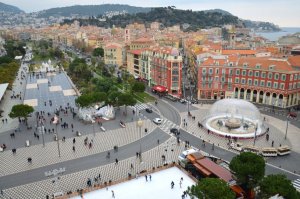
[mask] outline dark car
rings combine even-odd
[[[175,135],[178,135],[179,134],[179,130],[176,128],[171,128],[170,131],[172,133]]]
[[[145,112],[152,113],[153,111],[153,110],[149,108],[144,109],[147,111]]]
[[[297,117],[297,113],[295,112],[289,112],[288,115],[289,116],[293,118],[296,118]]]

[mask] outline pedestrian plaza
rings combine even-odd
[[[178,113],[181,119],[181,124],[176,124],[166,117],[161,115],[159,110],[153,103],[143,104],[139,103],[126,109],[128,113],[124,116],[125,108],[116,111],[116,119],[109,121],[102,121],[105,131],[101,130],[100,125],[84,123],[72,114],[72,110],[78,112],[75,102],[77,91],[68,77],[64,72],[58,73],[39,73],[27,75],[27,81],[17,78],[12,92],[8,92],[4,103],[8,109],[3,114],[4,118],[8,118],[9,109],[15,104],[22,103],[33,106],[36,112],[41,112],[44,119],[43,124],[38,124],[35,113],[28,119],[29,130],[22,121],[9,119],[1,124],[0,129],[1,142],[6,143],[7,149],[0,153],[0,189],[4,191],[0,198],[10,199],[43,198],[62,193],[66,196],[75,196],[79,190],[93,190],[87,186],[87,180],[91,178],[92,189],[98,189],[108,184],[108,191],[104,188],[98,192],[103,198],[111,196],[111,190],[115,190],[115,194],[120,198],[128,196],[122,190],[123,185],[118,183],[128,179],[129,173],[132,177],[141,172],[149,174],[161,169],[163,165],[170,165],[177,161],[179,154],[188,147],[184,138],[180,137],[180,143],[170,131],[171,128],[177,128],[188,133],[198,139],[203,140],[207,143],[235,153],[238,152],[228,148],[228,140],[199,127],[198,123],[204,119],[211,105],[205,104],[191,105],[190,113],[194,117],[188,116],[188,110],[183,108]],[[270,128],[270,136],[268,141],[264,135],[256,138],[254,146],[263,147],[270,147],[273,140],[274,146],[287,145],[291,147],[295,156],[287,157],[297,158],[300,151],[300,145],[298,141],[299,128],[290,124],[288,130],[287,139],[285,139],[286,122],[271,116],[263,115],[266,119],[264,124]],[[153,174],[153,179],[158,182],[153,189],[159,188],[168,189],[167,196],[180,198],[183,191],[194,182],[185,183],[182,189],[178,188],[178,177],[174,176],[175,190],[170,190],[170,179],[162,180],[157,181],[158,174]],[[162,125],[155,125],[144,111],[147,108],[152,108],[155,114],[162,118]],[[54,115],[54,111],[65,109],[59,112],[60,125],[56,126],[50,122]],[[292,172],[299,176],[300,170],[295,170],[287,163],[279,167]],[[245,145],[254,145],[254,139],[242,139],[237,140]],[[10,95],[21,92],[23,97],[17,99],[9,100]],[[204,147],[200,149],[213,154],[213,149]],[[120,119],[126,123],[126,128],[121,128],[119,124]],[[137,121],[141,117],[143,125],[140,129],[137,125]],[[38,128],[43,125],[46,133],[42,133]],[[137,180],[133,179],[131,183],[136,184],[145,178]],[[130,198],[147,198],[140,195],[136,197],[130,194]],[[30,146],[25,148],[25,143],[28,139]],[[55,134],[59,135],[59,141],[55,141]],[[273,158],[266,158],[267,162],[272,162]],[[68,128],[64,128],[61,124],[67,124]],[[141,150],[141,158],[136,155]],[[26,65],[20,69],[26,71]],[[82,136],[77,136],[76,132],[80,132]],[[12,149],[16,149],[16,153],[12,153]],[[92,194],[86,194],[88,199]],[[10,136],[13,131],[15,136]],[[165,161],[161,157],[165,155]],[[137,113],[132,115],[133,110]],[[173,173],[167,175],[172,177]],[[31,158],[30,163],[27,158]]]

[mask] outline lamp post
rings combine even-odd
[[[289,115],[287,115],[286,120],[286,127],[285,140],[287,139],[288,126],[289,120]]]
[[[141,139],[142,137],[141,128],[143,125],[143,121],[139,118],[137,122],[137,126],[139,127],[140,138],[139,142],[140,146],[139,153],[140,162],[142,162],[142,149],[141,142],[142,140]]]
[[[45,130],[43,122],[40,118],[39,122],[40,124],[40,130],[42,135],[43,147],[45,147],[44,132],[45,134],[44,128]]]
[[[56,129],[57,143],[58,149],[58,153],[59,157],[61,157],[60,148],[59,141],[59,137],[57,129],[57,127],[59,123],[59,119],[57,115],[55,115],[54,118],[53,125],[54,123],[56,125],[55,129]]]
[[[258,126],[258,121],[256,121],[255,124],[255,130],[254,139],[253,146],[255,146],[256,138]]]

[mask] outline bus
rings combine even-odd
[[[249,145],[245,146],[244,146],[242,151],[245,152],[250,152],[254,153],[258,155],[260,154],[260,149],[257,147]]]
[[[277,152],[279,156],[286,155],[290,153],[291,151],[290,147],[288,146],[282,146],[278,148],[277,147]]]
[[[266,148],[262,148],[261,152],[262,156],[267,157],[273,157],[277,156],[277,149],[272,147],[264,147]]]

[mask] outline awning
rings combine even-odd
[[[152,89],[153,90],[159,92],[166,92],[169,90],[165,87],[160,85],[155,85],[157,86],[153,86]]]
[[[212,173],[206,169],[202,166],[196,163],[194,164],[193,164],[196,168],[206,176],[210,176]]]

